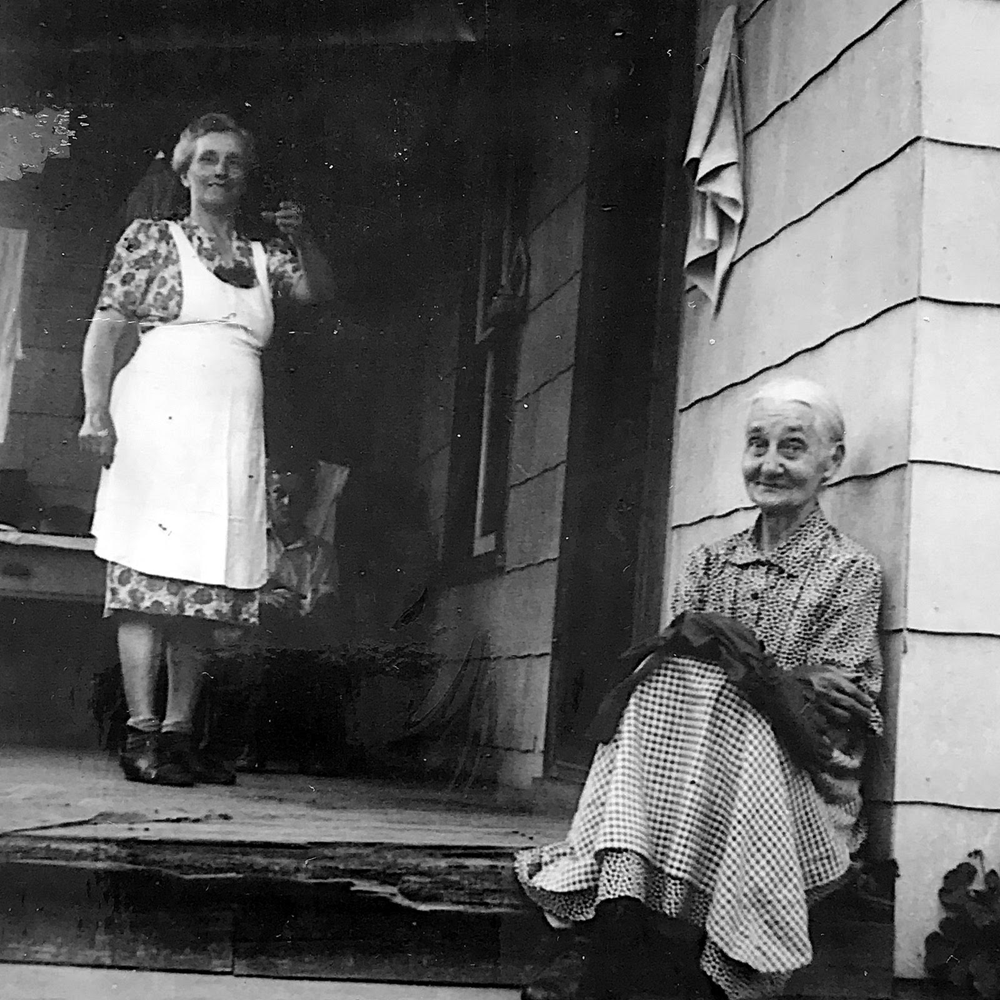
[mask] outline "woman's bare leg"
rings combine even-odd
[[[122,671],[124,690],[129,713],[128,726],[137,731],[149,733],[160,730],[160,722],[156,709],[156,696],[163,639],[162,629],[154,619],[146,615],[122,612],[118,628],[118,645]]]
[[[167,640],[168,697],[161,731],[189,734],[193,733],[194,717],[202,687],[213,641],[212,630],[199,620],[173,621]]]

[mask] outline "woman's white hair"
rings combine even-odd
[[[829,391],[819,384],[808,379],[781,378],[765,383],[751,398],[749,404],[750,408],[758,401],[767,400],[798,403],[807,406],[814,412],[818,428],[831,445],[843,444],[845,436],[845,421],[840,407]]]

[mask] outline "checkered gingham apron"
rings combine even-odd
[[[589,920],[600,901],[626,896],[639,899],[652,911],[691,922],[705,930],[701,967],[734,1000],[779,994],[792,972],[812,961],[807,907],[837,885],[862,839],[859,782],[853,779],[824,779],[824,796],[810,777],[790,762],[768,722],[740,697],[719,665],[671,656],[634,690],[611,743],[598,748],[566,840],[519,853],[515,870],[528,895],[547,912],[564,921]],[[806,642],[827,661],[838,662],[873,695],[880,679],[875,629],[880,588],[878,567],[866,552],[839,534],[818,511],[778,550],[763,557],[748,531],[694,553],[678,589],[673,609],[710,610],[731,615],[751,627],[784,667]],[[844,602],[851,620],[829,613],[833,589]],[[831,627],[836,635],[837,650],[821,649]]]

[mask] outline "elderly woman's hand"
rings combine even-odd
[[[113,460],[116,442],[116,434],[110,412],[106,409],[92,411],[86,411],[78,436],[79,446],[83,452],[96,455],[101,459],[104,468],[109,468]]]
[[[818,697],[818,705],[831,721],[837,724],[844,725],[856,720],[860,720],[867,723],[872,717],[875,707],[873,700],[857,685],[847,678],[835,666],[827,666],[811,674],[810,678]]]

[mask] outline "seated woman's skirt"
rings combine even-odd
[[[701,967],[734,1000],[779,994],[791,973],[813,960],[808,931],[808,906],[836,886],[861,840],[859,783],[852,779],[837,779],[820,795],[812,779],[788,761],[768,722],[739,696],[719,666],[672,657],[635,689],[612,742],[598,748],[566,841],[521,852],[516,859],[517,874],[528,896],[554,917],[567,921],[590,920],[603,899],[635,897],[656,913],[688,921],[705,930]]]
[[[245,590],[148,575],[115,562],[108,562],[105,595],[105,617],[116,611],[133,611],[152,615],[183,616],[207,619],[226,625],[251,626],[259,624],[259,594],[257,590]]]

